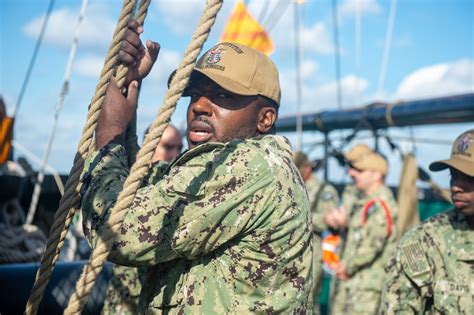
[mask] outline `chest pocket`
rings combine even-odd
[[[439,280],[434,283],[433,306],[436,311],[445,314],[474,314],[474,281],[457,282],[445,280]]]

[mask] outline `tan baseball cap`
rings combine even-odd
[[[372,149],[365,144],[357,144],[350,149],[350,150],[345,153],[344,154],[345,159],[349,161],[350,162],[354,161],[367,154],[373,153]]]
[[[210,49],[202,56],[198,60],[193,71],[201,73],[209,78],[220,86],[229,91],[241,95],[261,95],[273,100],[279,107],[281,96],[278,71],[275,65],[268,56],[250,47],[238,43],[224,42],[216,45]],[[185,90],[182,96],[189,96]],[[189,84],[192,85],[192,76]],[[174,71],[170,77],[173,77]]]
[[[430,171],[440,171],[450,167],[454,168],[459,171],[470,176],[474,176],[474,129],[465,132],[458,137],[454,142],[452,148],[451,155],[450,159],[438,161],[431,163],[429,167]]]
[[[354,168],[360,170],[368,170],[380,172],[384,177],[388,171],[388,164],[386,160],[382,155],[372,152],[368,153],[360,156],[354,160],[350,161],[350,165]]]
[[[299,169],[304,165],[307,163],[309,163],[307,155],[300,151],[296,151],[298,152],[293,153],[293,161],[297,168]]]

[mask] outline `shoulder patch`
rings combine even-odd
[[[401,261],[406,272],[414,277],[418,277],[426,274],[430,274],[430,267],[422,246],[422,245],[419,241],[415,241],[402,246],[400,249],[401,253]]]

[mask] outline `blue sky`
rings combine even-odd
[[[391,101],[415,99],[474,92],[474,2],[469,0],[398,0],[390,56],[382,91],[377,91],[391,1],[359,0],[360,16],[360,60],[356,61],[356,0],[339,0],[338,11],[341,69],[341,82],[344,108],[366,104],[375,100]],[[81,0],[57,0],[27,91],[17,115],[15,140],[38,156],[43,156],[62,82],[75,27],[81,4]],[[123,1],[102,0],[98,1],[90,0],[79,38],[79,45],[70,84],[70,91],[65,100],[49,164],[61,172],[67,173],[70,168],[85,118],[87,106],[93,95],[103,60]],[[152,1],[146,23],[143,38],[160,42],[162,50],[155,68],[143,87],[140,101],[138,130],[140,138],[143,131],[154,118],[163,99],[168,74],[179,62],[204,6],[204,0]],[[304,1],[300,7],[302,19],[300,32],[302,55],[303,92],[302,111],[313,112],[336,108],[336,93],[332,14],[331,0]],[[0,93],[6,102],[10,114],[17,99],[49,0],[1,0],[0,7],[1,39],[0,44]],[[248,1],[249,11],[256,17],[263,16],[263,26],[275,25],[270,32],[276,49],[271,57],[279,67],[283,98],[280,115],[293,114],[296,109],[295,67],[294,56],[293,5],[282,5],[286,9],[278,21],[272,11],[281,1],[261,1]],[[451,141],[463,131],[473,127],[474,123],[442,126],[413,127],[414,137]],[[449,157],[450,146],[426,144],[417,141],[416,150],[421,165],[426,167],[431,160]],[[224,4],[205,48],[215,44],[236,1],[228,0]],[[175,125],[184,126],[187,100],[181,100],[172,120]],[[388,182],[397,183],[400,166],[399,161],[387,151],[392,167]],[[331,164],[331,178],[337,181],[344,179],[342,170]],[[388,132],[393,135],[409,136],[410,128],[394,128]],[[318,133],[304,133],[303,143],[321,140]],[[432,174],[443,186],[447,186],[447,174]],[[406,152],[414,148],[413,142],[405,141],[400,144]],[[310,152],[311,157],[321,156],[322,148]],[[286,134],[292,141],[296,140],[293,134]]]

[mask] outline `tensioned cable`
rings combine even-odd
[[[38,36],[32,57],[29,64],[18,98],[13,111],[12,117],[16,117],[18,111],[25,93],[35,62],[41,46],[42,42],[50,16],[54,6],[55,0],[50,0],[46,15],[43,21],[39,36]]]
[[[361,50],[361,19],[360,0],[355,0],[355,11],[356,9],[355,16],[355,71],[356,75],[355,88],[355,95],[353,104],[358,105],[360,98],[359,85],[359,81],[358,79],[360,75],[361,66],[360,68]]]
[[[392,38],[393,34],[394,24],[397,6],[397,0],[391,0],[390,12],[389,15],[388,26],[385,40],[384,49],[381,67],[378,83],[376,95],[380,96],[382,94],[384,86],[384,83],[386,75],[389,58],[390,54]]]
[[[270,33],[277,24],[279,20],[280,20],[282,16],[288,8],[291,3],[291,1],[286,0],[282,0],[278,2],[270,13],[262,24],[264,26],[268,33]]]
[[[264,0],[261,11],[260,12],[258,16],[257,20],[260,24],[263,21],[268,11],[269,0]]]
[[[299,151],[301,150],[302,140],[302,115],[301,111],[302,101],[302,93],[301,70],[301,60],[300,37],[300,10],[299,8],[300,4],[296,2],[293,3],[294,13],[294,30],[295,62],[296,96],[296,114],[297,118],[296,125],[296,138],[297,136],[296,150]]]
[[[26,156],[28,160],[40,165],[42,164],[42,160],[29,150],[18,142],[16,140],[12,139],[12,146],[16,149],[22,152],[22,154]],[[45,165],[45,170],[50,173],[53,177],[54,179],[61,196],[64,194],[64,185],[61,179],[60,175],[58,171],[48,164]]]
[[[83,0],[74,33],[73,41],[69,55],[65,72],[62,87],[57,102],[55,110],[53,126],[52,127],[49,134],[47,146],[44,155],[42,164],[38,173],[31,201],[26,220],[26,224],[32,224],[37,207],[37,206],[44,178],[45,168],[48,161],[52,145],[54,139],[59,118],[59,114],[63,106],[65,97],[69,90],[69,82],[72,71],[73,62],[76,54],[79,34],[80,27],[84,17],[88,4],[88,0]]]
[[[335,70],[337,90],[337,105],[338,109],[342,109],[342,98],[341,75],[340,55],[339,40],[339,36],[338,17],[337,0],[332,0],[333,26],[333,37],[335,49]]]

